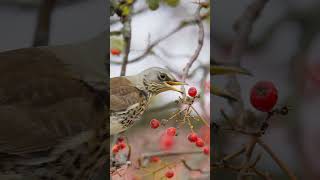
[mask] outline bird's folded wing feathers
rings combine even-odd
[[[110,79],[110,110],[111,112],[124,111],[129,107],[133,105],[135,105],[141,102],[145,97],[142,91],[135,87],[129,80],[124,77],[116,77]]]
[[[65,139],[96,127],[102,123],[104,113],[94,106],[96,95],[79,81],[73,78],[73,74],[65,66],[55,55],[37,48],[31,48],[9,51],[0,53],[0,150],[0,154],[3,153],[19,155],[41,151],[49,150]]]

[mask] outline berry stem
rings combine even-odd
[[[202,116],[200,116],[200,115],[192,105],[191,108],[192,108],[195,113],[196,111],[196,113],[199,117],[202,122],[208,127],[210,127],[210,126],[207,121],[202,118]]]
[[[166,168],[170,168],[170,166],[173,166],[179,163],[180,162],[174,162],[170,163],[167,164],[166,162],[165,165],[157,169],[156,169],[153,171],[149,173],[143,175],[140,177],[148,176],[152,174],[154,178],[156,174],[156,173]]]
[[[184,112],[186,109],[182,109],[184,110],[176,111],[178,112],[174,113],[175,114],[168,119],[169,120],[170,120],[176,116],[180,113]]]
[[[274,113],[274,111],[270,111],[269,113],[268,111],[268,114],[266,118],[262,124],[260,129],[261,133],[261,134],[265,134],[266,131],[269,126],[269,121],[273,115]]]

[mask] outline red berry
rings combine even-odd
[[[176,134],[176,128],[172,127],[169,127],[166,132],[167,132],[167,135],[171,136],[175,136]]]
[[[188,140],[191,142],[196,142],[198,138],[197,134],[195,133],[190,133],[188,136]]]
[[[264,112],[268,112],[272,110],[276,103],[278,98],[278,92],[276,88],[272,82],[266,81],[261,81],[257,83],[252,87],[250,95],[250,101],[253,107],[260,111]]]
[[[203,149],[203,153],[207,155],[209,155],[210,152],[209,147],[204,147]]]
[[[150,159],[151,162],[156,163],[160,161],[160,158],[157,156],[152,156]]]
[[[204,141],[199,137],[198,137],[196,142],[196,146],[199,147],[203,147],[204,145]]]
[[[194,97],[197,95],[197,89],[194,87],[190,87],[192,88],[189,88],[188,92],[189,96]]]
[[[165,174],[166,177],[168,178],[172,178],[174,176],[174,172],[172,170],[168,170]]]
[[[119,152],[120,148],[118,145],[114,145],[112,149],[112,152],[115,154]]]
[[[160,124],[159,120],[155,119],[152,119],[150,122],[150,127],[154,129],[158,128],[160,125]]]
[[[120,55],[121,54],[121,50],[114,48],[111,49],[111,54],[114,55]]]
[[[160,148],[163,150],[168,150],[172,149],[172,148],[174,144],[174,137],[172,136],[167,135],[167,133],[165,133],[161,136],[160,141]]]
[[[118,143],[118,145],[119,149],[123,149],[126,148],[126,144],[123,142],[122,142]]]

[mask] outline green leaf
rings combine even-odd
[[[120,7],[122,14],[122,16],[128,16],[131,12],[130,7],[126,5],[124,5],[120,6]]]
[[[126,1],[128,5],[129,3],[129,5],[133,3],[135,1],[133,0],[128,0]]]
[[[152,10],[157,10],[159,8],[160,0],[146,0],[146,4],[147,3],[149,8]]]
[[[210,67],[210,71],[212,75],[217,75],[234,74],[241,74],[245,75],[252,76],[251,72],[250,72],[247,70],[243,68],[235,67],[220,66],[216,66],[214,65]]]
[[[172,7],[176,7],[180,2],[180,0],[164,0],[165,3]]]
[[[116,37],[111,37],[110,40],[110,49],[118,49],[122,51],[124,50],[124,45],[125,43],[122,38]]]

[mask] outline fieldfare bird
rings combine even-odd
[[[120,133],[126,130],[132,126],[136,121],[140,120],[143,114],[147,108],[151,98],[162,92],[171,90],[181,92],[181,91],[174,86],[179,85],[185,85],[185,83],[177,81],[173,75],[167,70],[160,68],[154,67],[145,70],[140,73],[136,75],[130,76],[117,77],[111,78],[110,83],[110,134],[113,135]]]
[[[49,47],[28,48],[1,52],[0,57],[0,179],[29,179],[36,180],[40,179],[69,180],[87,180],[92,178],[100,168],[108,159],[109,135],[106,124],[108,119],[108,90],[107,83],[109,75],[106,69],[107,51],[107,33],[102,33],[98,36],[88,41],[74,44]]]

